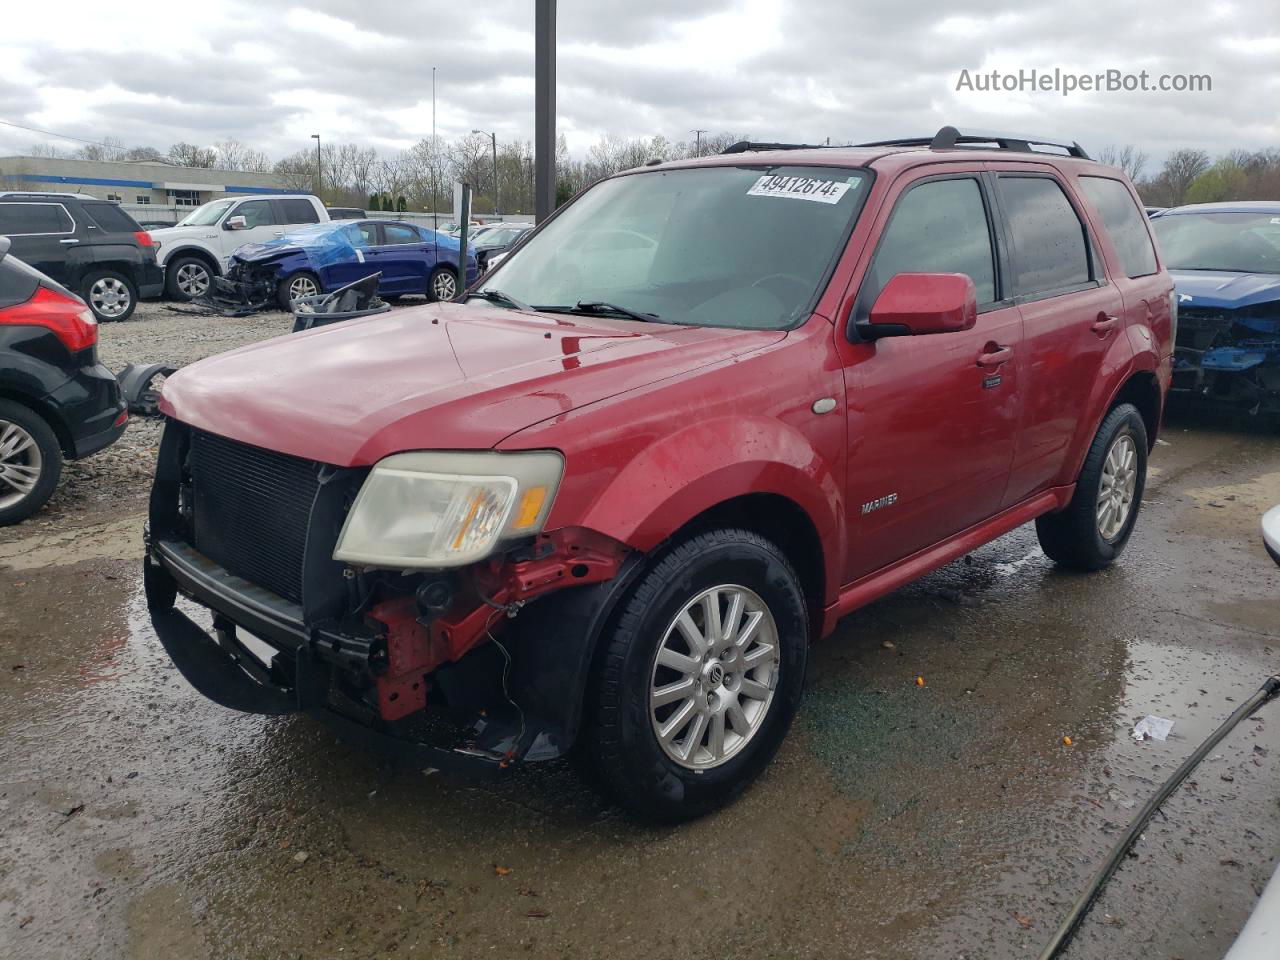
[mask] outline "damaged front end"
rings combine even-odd
[[[230,267],[224,277],[214,277],[206,294],[196,302],[229,317],[238,317],[276,306],[277,294],[281,264],[279,260],[259,261],[246,261],[233,256]]]
[[[594,628],[623,584],[628,553],[622,545],[589,530],[570,528],[537,535],[467,567],[437,572],[371,570],[332,559],[342,525],[370,469],[335,467],[253,447],[169,421],[162,441],[148,523],[145,585],[153,626],[175,665],[202,694],[231,709],[261,713],[309,712],[371,748],[426,766],[499,770],[518,760],[545,759],[563,754],[575,738]],[[212,636],[174,605],[180,593],[212,611]]]
[[[1280,412],[1280,300],[1234,308],[1181,305],[1178,314],[1178,333],[1174,359],[1172,388],[1173,393],[1190,394],[1214,402],[1242,409],[1252,414]]]

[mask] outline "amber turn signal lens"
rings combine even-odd
[[[516,511],[512,526],[516,530],[521,530],[531,527],[537,520],[546,498],[547,490],[546,486],[536,486],[528,489],[523,495]]]

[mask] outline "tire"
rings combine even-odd
[[[81,282],[81,295],[89,306],[99,323],[127,320],[133,314],[138,299],[136,287],[132,280],[120,272],[109,270],[96,270],[87,274]]]
[[[428,279],[427,290],[427,298],[429,302],[453,300],[456,296],[458,289],[458,274],[451,267],[439,266],[432,271]]]
[[[207,293],[213,278],[217,274],[205,259],[192,255],[181,255],[168,264],[166,271],[166,293],[171,299],[182,302],[187,302]]]
[[[1085,571],[1095,571],[1110,565],[1123,552],[1137,519],[1145,486],[1148,446],[1145,424],[1136,406],[1125,403],[1114,407],[1103,420],[1088,451],[1070,504],[1062,511],[1042,516],[1036,520],[1037,535],[1043,551],[1060,566]],[[1103,510],[1104,486],[1108,491],[1111,509]]]
[[[789,728],[801,698],[809,633],[806,601],[793,566],[776,546],[754,533],[736,528],[704,532],[658,556],[631,591],[601,646],[587,692],[587,722],[584,741],[590,763],[602,784],[624,808],[642,819],[671,823],[695,818],[727,804],[746,788],[771,761]],[[709,659],[693,657],[695,645],[676,618],[688,613],[694,636],[702,636],[710,618],[709,595],[728,629],[734,595],[744,601],[737,622],[748,638]],[[660,727],[669,734],[667,747],[660,740]],[[668,702],[653,703],[655,691]]]
[[[291,313],[291,304],[293,299],[304,296],[319,295],[322,291],[319,280],[316,275],[308,271],[299,271],[288,276],[280,281],[277,288],[277,300],[282,310]],[[311,292],[300,292],[308,289]]]
[[[0,400],[0,526],[18,523],[39,510],[48,500],[56,488],[62,467],[62,452],[56,436],[48,423],[30,408],[12,401]],[[29,482],[34,469],[34,483]]]

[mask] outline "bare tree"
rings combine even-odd
[[[1202,150],[1185,148],[1172,152],[1167,159],[1157,180],[1163,182],[1163,186],[1168,192],[1170,205],[1175,205],[1183,202],[1187,191],[1193,181],[1210,168],[1210,159],[1207,153]]]
[[[28,156],[46,158],[58,158],[63,156],[63,152],[54,144],[45,142],[33,145],[28,152]]]
[[[158,149],[150,146],[135,146],[125,151],[121,159],[131,161],[163,160],[164,156]]]
[[[123,142],[117,138],[108,136],[100,143],[90,143],[80,147],[72,153],[72,158],[94,161],[115,161],[124,159],[126,149]]]
[[[232,136],[215,143],[213,148],[217,155],[216,163],[219,168],[232,171],[263,172],[270,170],[271,164],[267,155],[244,144]]]
[[[180,166],[199,168],[211,168],[215,166],[218,158],[217,152],[211,148],[200,147],[186,142],[180,142],[172,145],[168,152],[168,158]]]
[[[1103,148],[1098,155],[1098,159],[1101,163],[1119,167],[1134,183],[1139,180],[1148,160],[1148,154],[1131,144],[1120,147],[1109,145]]]
[[[316,187],[316,165],[314,152],[301,150],[276,162],[272,171],[286,189],[298,191],[313,191]]]

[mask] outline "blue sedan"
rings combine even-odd
[[[227,274],[216,283],[212,298],[217,306],[243,313],[275,302],[286,311],[294,299],[330,292],[375,273],[381,273],[378,292],[386,300],[409,294],[424,294],[430,299],[450,300],[458,293],[458,240],[405,221],[365,220],[321,223],[300,228],[265,244],[247,244],[234,251]],[[478,274],[476,259],[469,251],[465,283],[470,284]]]

